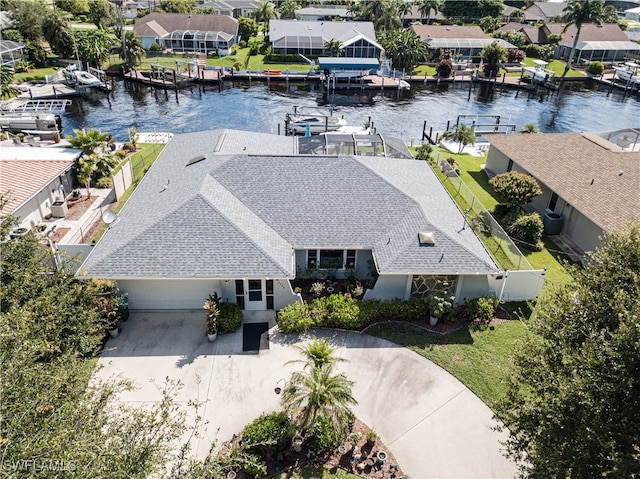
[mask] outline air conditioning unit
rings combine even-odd
[[[559,234],[562,230],[564,218],[559,214],[552,212],[546,211],[543,217],[544,233],[548,235],[555,235]]]

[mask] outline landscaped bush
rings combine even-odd
[[[525,51],[520,49],[509,49],[507,53],[507,62],[510,63],[517,63],[521,62],[525,59],[526,55]]]
[[[246,426],[243,432],[243,445],[250,451],[262,455],[265,459],[269,459],[283,453],[290,445],[295,431],[295,427],[284,412],[276,412],[262,415]]]
[[[277,322],[280,331],[286,334],[299,333],[303,332],[315,325],[311,318],[309,308],[306,304],[298,303],[296,302],[285,307],[278,312]]]
[[[537,58],[547,61],[551,60],[552,58],[554,47],[553,45],[545,45],[529,44],[525,46],[525,52],[528,57]]]
[[[266,475],[267,471],[267,466],[265,462],[261,460],[259,456],[253,455],[245,455],[242,467],[245,472],[249,477],[256,478],[260,478]]]
[[[308,439],[311,444],[313,444],[318,452],[322,452],[336,449],[346,437],[346,431],[344,431],[335,425],[331,418],[324,414],[320,414],[308,431]]]
[[[493,189],[509,203],[514,204],[526,204],[534,197],[540,195],[542,191],[535,178],[527,174],[515,171],[510,171],[495,176],[488,181]]]
[[[430,160],[431,155],[434,150],[433,146],[427,143],[425,143],[416,148],[416,151],[415,158],[419,160]]]
[[[594,75],[600,75],[603,73],[604,69],[604,64],[598,61],[593,61],[595,62],[590,62],[587,68],[587,72]]]
[[[508,214],[503,220],[505,230],[511,237],[529,244],[529,249],[542,250],[541,240],[544,226],[541,218],[538,213],[530,213],[520,210],[520,211]]]
[[[442,78],[447,78],[451,75],[452,69],[452,64],[451,60],[447,59],[443,59],[437,64],[436,69],[438,76]]]
[[[498,299],[494,297],[479,297],[466,301],[464,307],[467,315],[472,319],[483,319],[488,320],[493,318],[498,304]]]
[[[318,299],[311,305],[312,318],[316,319],[316,325],[325,327],[351,329],[357,329],[362,325],[359,314],[359,309],[356,300],[341,294],[335,294]],[[314,317],[314,310],[325,312],[323,319],[318,315]],[[316,305],[321,308],[316,309]]]
[[[218,324],[219,331],[223,333],[232,332],[239,328],[242,322],[242,311],[238,304],[229,302],[221,302],[218,306],[219,311]]]

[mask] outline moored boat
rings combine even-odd
[[[60,116],[54,114],[50,114],[33,112],[26,112],[24,113],[10,113],[0,115],[0,127],[4,130],[16,133],[31,130],[39,132],[40,134],[51,133],[59,131]]]
[[[622,64],[614,67],[615,72],[618,77],[623,81],[629,83],[640,84],[640,64],[633,62],[626,62]]]
[[[77,69],[76,65],[71,65],[64,69],[64,74],[65,80],[69,83],[76,83],[81,86],[88,87],[99,87],[103,85],[100,79],[88,72],[83,70]]]
[[[546,82],[555,76],[555,72],[551,70],[546,68],[548,62],[538,59],[534,59],[534,66],[523,67],[524,74],[533,81],[538,82]]]

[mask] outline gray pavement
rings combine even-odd
[[[301,357],[295,347],[315,336],[328,338],[337,348],[337,355],[349,360],[336,366],[354,382],[353,395],[360,402],[353,410],[359,418],[377,431],[382,440],[393,453],[407,476],[413,478],[513,478],[517,472],[515,464],[504,457],[501,443],[507,436],[492,429],[497,425],[490,409],[464,385],[444,370],[416,354],[385,340],[350,332],[316,331],[304,336],[282,335],[273,326],[269,332],[269,349],[254,353],[242,352],[242,332],[220,335],[215,343],[208,343],[204,330],[204,310],[156,312],[134,311],[119,337],[108,341],[96,377],[103,378],[119,375],[133,380],[138,389],[121,394],[121,401],[142,405],[159,399],[160,394],[156,386],[167,377],[181,381],[184,385],[177,398],[185,407],[188,400],[206,401],[201,412],[208,423],[202,427],[200,437],[194,438],[193,451],[200,457],[205,457],[213,441],[226,441],[260,414],[280,409],[279,398],[273,390],[301,366],[285,363]],[[256,313],[245,321],[270,320],[270,327],[275,325],[272,313]]]

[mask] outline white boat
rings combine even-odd
[[[293,115],[289,117],[289,130],[294,133],[299,134],[305,134],[308,132],[311,134],[319,134],[328,131],[335,131],[342,127],[346,126],[347,123],[345,119],[337,116],[315,115]]]
[[[13,132],[25,132],[25,130],[31,130],[40,132],[40,134],[58,132],[58,116],[53,114],[39,113],[9,113],[0,115],[0,126],[3,130],[7,130]]]
[[[625,62],[624,64],[620,65],[614,67],[615,72],[618,77],[625,82],[630,83],[635,83],[640,84],[640,64],[632,62]]]
[[[64,75],[67,82],[76,83],[81,86],[88,87],[100,87],[102,84],[101,80],[87,71],[77,69],[76,65],[71,65],[64,69]]]
[[[371,69],[334,69],[330,71],[329,77],[334,78],[339,80],[346,79],[357,79],[361,78],[370,74]]]
[[[530,81],[541,82],[543,83],[548,81],[554,77],[555,73],[551,70],[546,68],[549,63],[542,60],[536,59],[532,62],[534,62],[534,66],[523,67],[523,70],[526,76],[532,80]]]

